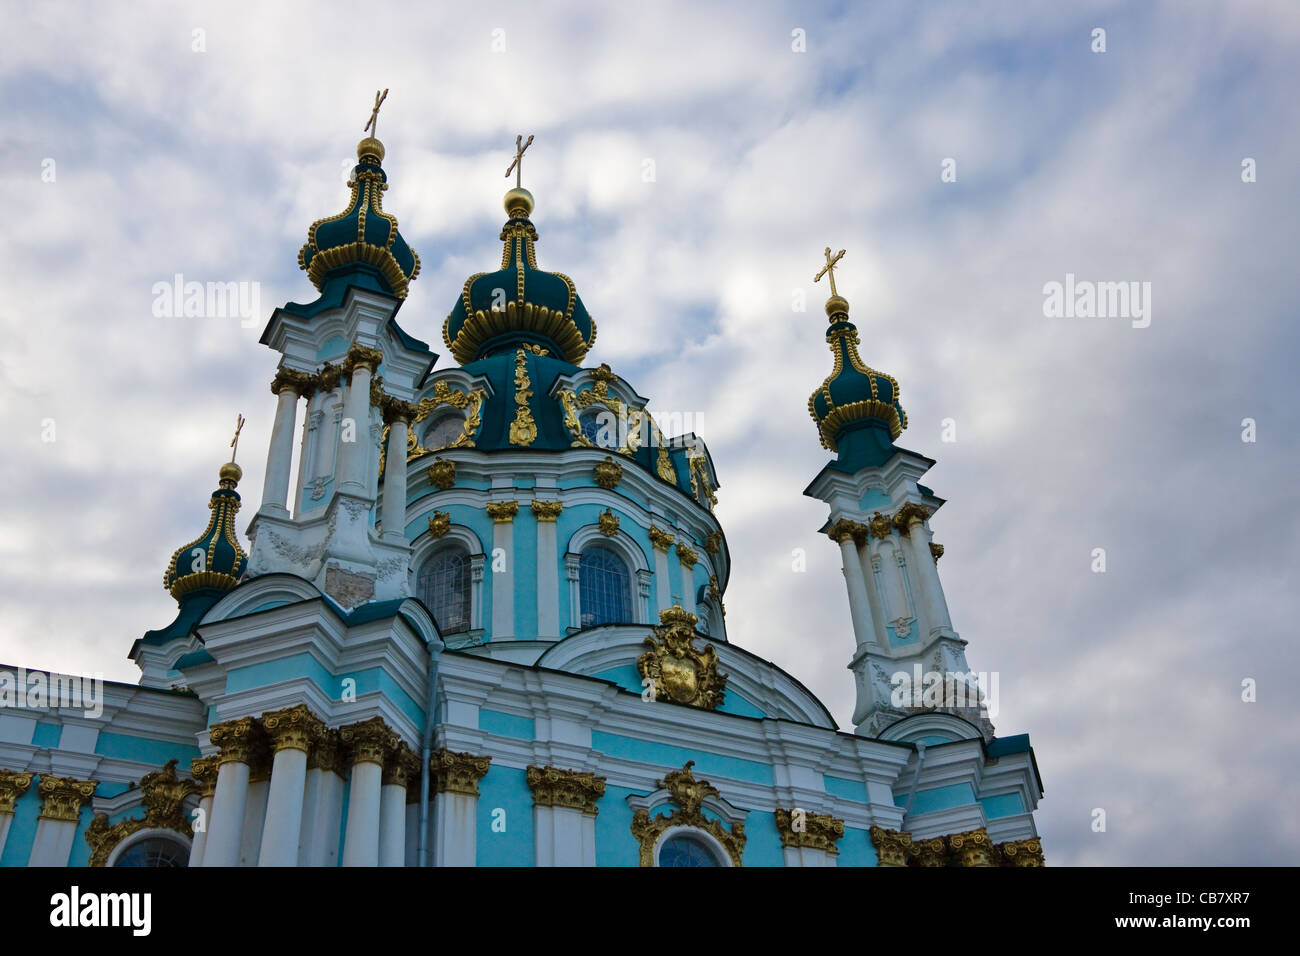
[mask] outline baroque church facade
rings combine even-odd
[[[828,504],[825,533],[842,559],[853,637],[839,638],[858,693],[849,733],[796,678],[730,640],[723,600],[732,569],[726,539],[714,513],[719,478],[701,436],[664,434],[643,396],[608,366],[585,364],[598,330],[569,277],[538,267],[532,196],[517,177],[506,197],[500,266],[466,279],[441,329],[452,365],[399,325],[396,316],[421,265],[382,206],[384,146],[371,135],[360,142],[346,210],[312,225],[298,260],[320,295],[276,309],[260,341],[278,354],[275,413],[260,504],[240,537],[239,465],[221,465],[205,530],[173,552],[162,581],[179,605],[174,621],[137,639],[129,654],[141,670],[139,685],[104,684],[99,714],[15,694],[0,711],[0,866],[766,866],[1043,865],[1033,813],[1043,791],[1027,735],[997,736],[947,611],[929,519],[944,502],[920,481],[934,462],[894,444],[907,424],[895,379],[864,364],[827,249],[829,374],[808,404],[821,443],[834,456],[804,492]],[[940,693],[899,696],[900,679],[938,673]],[[61,675],[21,672],[54,688]]]

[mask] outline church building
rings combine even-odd
[[[499,260],[447,291],[442,360],[422,339],[427,321],[397,317],[421,263],[383,207],[385,149],[368,123],[343,211],[311,224],[297,260],[319,295],[275,309],[260,341],[278,356],[265,480],[253,511],[234,459],[219,467],[206,521],[194,497],[194,539],[176,543],[162,574],[177,615],[130,646],[139,684],[104,683],[93,710],[68,697],[79,678],[0,665],[0,866],[1036,866],[1044,862],[1033,814],[1043,791],[1028,735],[998,736],[946,605],[931,522],[944,501],[922,482],[934,461],[895,444],[907,424],[897,380],[864,364],[848,302],[834,290],[839,258],[826,251],[829,374],[808,399],[813,426],[830,458],[803,492],[826,503],[825,544],[842,562],[852,633],[808,635],[841,653],[858,691],[848,730],[796,677],[745,649],[745,634],[730,633],[723,600],[733,571],[726,536],[715,516],[720,474],[702,436],[662,431],[645,396],[596,355],[597,324],[568,275],[539,266],[533,195],[521,185],[525,143],[517,140]]]

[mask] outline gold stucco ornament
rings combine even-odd
[[[661,612],[661,624],[654,628],[655,636],[645,639],[646,650],[637,661],[638,670],[643,678],[650,680],[655,698],[710,710],[716,709],[724,700],[727,675],[719,672],[716,650],[709,644],[701,651],[693,645],[697,617],[676,605]]]

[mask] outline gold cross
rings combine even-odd
[[[814,282],[819,281],[824,274],[829,277],[830,288],[832,296],[837,296],[833,271],[836,263],[844,256],[845,250],[841,249],[832,259],[830,247],[826,247],[824,253],[826,260],[826,265],[814,278]]]
[[[380,90],[376,92],[375,103],[369,120],[362,131],[369,131],[371,138],[377,138],[377,116],[380,108],[385,99],[388,94],[388,89],[384,89],[381,94]]]
[[[516,184],[517,188],[521,188],[521,164],[523,153],[533,141],[534,137],[530,134],[526,142],[523,142],[522,134],[517,136],[516,145],[516,153],[515,158],[506,171],[504,176],[508,177],[511,171],[515,171],[517,180]]]
[[[237,424],[233,439],[230,445],[232,448],[232,454],[231,463],[235,461],[237,450],[237,445],[240,433],[245,423],[245,420],[242,414],[237,414]]]

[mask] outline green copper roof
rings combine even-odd
[[[228,591],[237,585],[247,565],[247,556],[240,546],[234,526],[234,519],[240,507],[240,496],[234,489],[243,471],[232,462],[221,467],[219,489],[213,492],[209,503],[210,515],[207,527],[199,537],[177,549],[169,561],[163,577],[163,585],[182,605],[189,593],[209,590]]]

